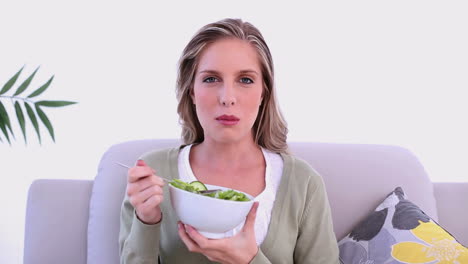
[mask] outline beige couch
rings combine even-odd
[[[28,196],[25,233],[24,264],[77,263],[102,264],[119,262],[118,251],[119,218],[121,202],[124,196],[126,180],[126,169],[115,165],[116,161],[131,165],[143,153],[153,149],[178,146],[179,140],[145,140],[126,142],[112,146],[102,157],[94,180],[36,180],[31,185]],[[395,146],[381,145],[346,144],[302,142],[289,142],[293,153],[309,162],[324,178],[332,210],[334,226],[337,239],[341,239],[349,233],[354,226],[374,209],[394,187],[400,186],[404,189],[409,199],[422,208],[425,213],[435,219],[462,243],[468,245],[468,183],[433,183],[416,157],[407,149]]]

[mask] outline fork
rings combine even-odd
[[[204,194],[216,192],[221,191],[221,189],[211,189],[213,190],[209,190],[199,191],[199,192]],[[128,169],[130,169],[130,166],[124,164],[119,162],[114,162],[117,164]],[[159,176],[159,177],[168,182],[171,182],[171,180]]]
[[[128,169],[132,168],[131,167],[122,163],[118,162],[114,162],[117,164]],[[159,177],[168,182],[170,182],[172,181],[168,179],[160,176]]]

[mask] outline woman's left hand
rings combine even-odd
[[[191,226],[179,222],[178,227],[179,236],[187,247],[189,251],[200,253],[206,256],[209,260],[225,264],[229,264],[233,263],[237,264],[248,263],[254,258],[258,251],[258,247],[256,241],[254,227],[257,209],[259,203],[255,202],[246,218],[245,223],[241,231],[232,237],[220,239],[209,239],[200,234]]]

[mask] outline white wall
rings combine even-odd
[[[174,138],[179,136],[174,88],[177,60],[184,46],[197,29],[206,24],[227,17],[239,17],[251,22],[262,31],[272,51],[276,68],[277,85],[281,106],[289,124],[290,132],[289,139],[328,142],[394,144],[409,148],[419,157],[433,181],[468,181],[468,170],[465,165],[468,147],[466,117],[468,109],[463,91],[467,89],[468,55],[467,48],[468,4],[464,1],[321,1],[306,5],[290,1],[280,4],[271,4],[267,1],[232,1],[227,4],[220,1],[192,1],[157,4],[152,1],[3,1],[0,5],[0,88],[21,66],[26,65],[21,81],[41,65],[30,89],[40,87],[50,76],[55,75],[54,83],[39,99],[76,101],[80,104],[57,109],[45,109],[55,127],[56,141],[54,145],[42,125],[43,145],[39,145],[31,124],[27,124],[29,143],[26,147],[10,104],[5,104],[12,115],[17,139],[12,146],[0,143],[1,186],[0,263],[21,263],[22,259],[26,194],[31,181],[41,178],[93,179],[101,155],[110,145],[127,140],[149,138]]]

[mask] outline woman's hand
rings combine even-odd
[[[156,224],[161,220],[162,216],[160,205],[163,200],[163,190],[164,182],[160,177],[156,175],[154,170],[151,167],[147,166],[143,160],[138,160],[136,165],[128,170],[127,194],[130,202],[135,209],[138,218],[146,224]]]
[[[209,260],[225,264],[232,264],[230,263],[240,264],[249,263],[254,258],[258,251],[258,247],[256,241],[254,227],[257,209],[259,203],[255,202],[246,218],[245,223],[241,231],[234,236],[229,238],[219,239],[208,239],[196,231],[193,227],[179,223],[178,228],[178,232],[180,237],[187,247],[189,251],[201,253],[206,256]]]

